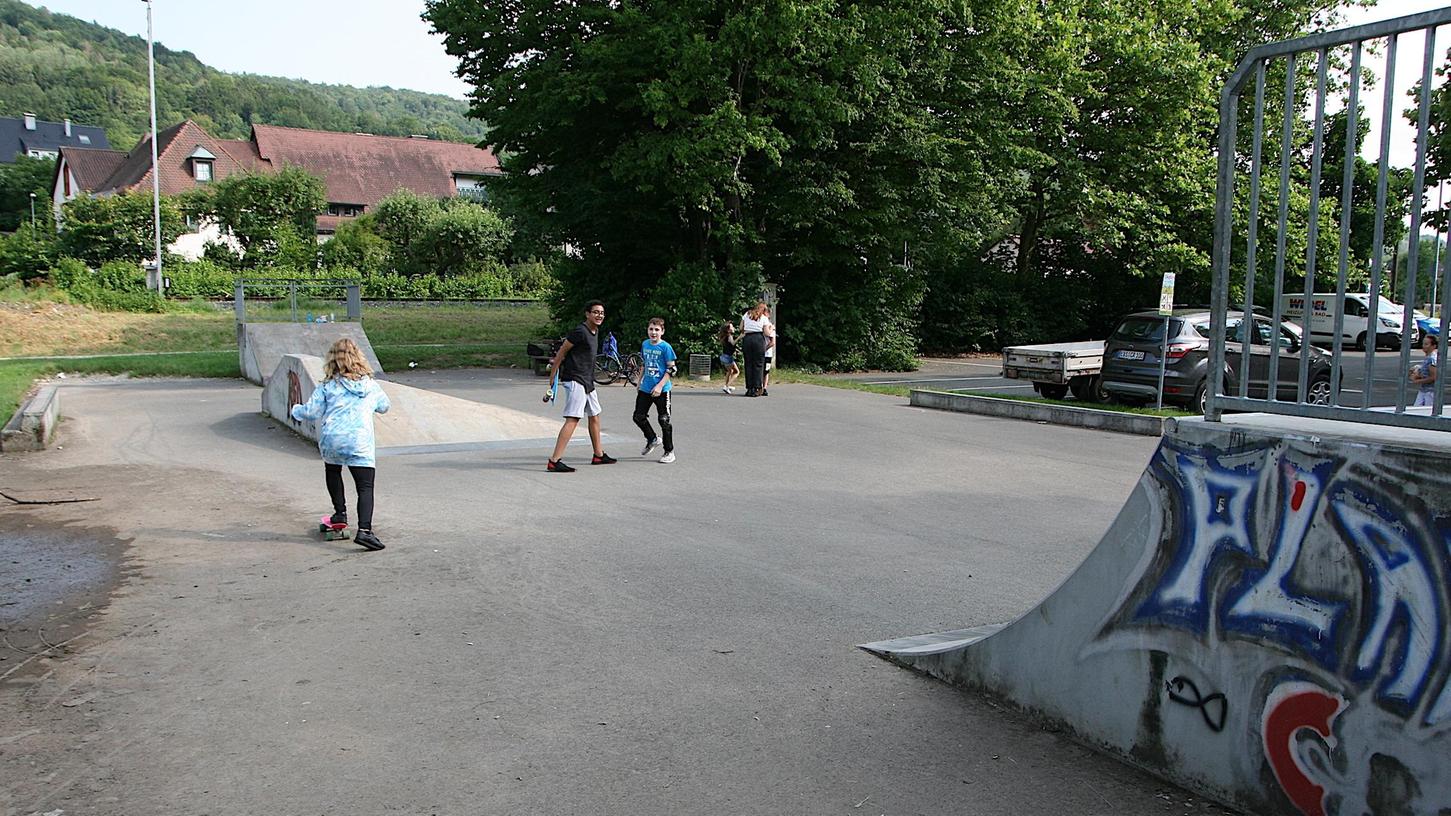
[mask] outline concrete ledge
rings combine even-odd
[[[909,392],[912,406],[1027,420],[1142,435],[1159,436],[1163,434],[1166,418],[1153,416],[1014,400],[994,397],[914,389]]]
[[[31,399],[22,404],[0,432],[0,451],[11,452],[44,450],[53,441],[60,417],[60,403],[58,387],[52,385],[42,387]]]

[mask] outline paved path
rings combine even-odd
[[[0,586],[25,602],[0,607],[8,647],[0,664],[0,814],[284,813],[411,814],[1177,814],[1219,811],[978,697],[910,673],[855,649],[860,642],[1009,619],[1030,609],[1080,563],[1130,491],[1157,440],[909,408],[893,397],[781,383],[764,399],[727,398],[714,388],[682,388],[675,400],[679,461],[670,466],[639,458],[628,388],[604,388],[605,426],[621,463],[566,475],[543,472],[546,450],[399,456],[380,459],[378,529],[389,548],[379,554],[317,540],[308,530],[326,502],[315,448],[257,415],[260,390],[237,381],[111,381],[65,385],[61,450],[0,456],[0,485],[24,485],[31,496],[98,497],[89,503],[0,508]],[[476,370],[399,375],[406,383],[541,413],[542,381],[521,373]]]
[[[991,393],[1033,396],[1032,382],[1003,378],[1000,354],[955,358],[919,358],[919,370],[911,372],[866,372],[838,375],[842,378],[864,382],[946,390],[970,390]],[[1395,405],[1397,385],[1402,380],[1399,351],[1376,351],[1371,394],[1371,405]],[[1347,350],[1342,358],[1342,404],[1359,408],[1366,382],[1364,353]],[[1412,365],[1419,363],[1425,355],[1418,348],[1413,350],[1410,357]],[[1415,398],[1415,386],[1408,386],[1408,402]]]

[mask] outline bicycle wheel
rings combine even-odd
[[[601,354],[596,356],[594,378],[596,384],[601,385],[612,384],[619,376],[621,369],[619,359],[608,355]]]
[[[643,359],[639,353],[632,353],[626,358],[623,368],[623,372],[629,385],[639,387],[643,373]]]

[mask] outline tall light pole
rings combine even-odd
[[[35,205],[36,196],[34,192],[29,193],[32,235],[34,234],[36,226]]]
[[[150,99],[151,149],[151,170],[153,182],[154,253],[154,288],[164,295],[162,271],[162,236],[159,193],[157,111],[156,102],[154,47],[154,40],[152,20],[152,0],[142,0],[147,7],[148,53],[148,64]]]

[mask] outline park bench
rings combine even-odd
[[[540,340],[532,342],[526,344],[526,354],[530,358],[533,371],[538,376],[544,376],[548,371],[549,364],[563,343],[563,338],[549,340]]]

